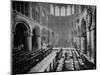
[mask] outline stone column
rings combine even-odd
[[[28,45],[28,50],[31,51],[32,51],[32,35],[30,35],[32,34],[28,35],[27,39]]]
[[[92,12],[91,19],[91,24],[92,22],[91,27],[91,60],[95,65],[96,63],[96,16],[95,18],[96,13],[94,12]]]
[[[38,41],[38,49],[41,49],[41,36],[40,35],[37,37]]]
[[[86,36],[81,36],[81,53],[87,54],[87,45],[86,40]]]
[[[91,32],[92,31],[88,30],[87,35],[87,55],[89,58],[90,60],[91,54]]]
[[[95,44],[93,43],[95,43],[94,39],[95,41],[94,36],[95,31],[93,29],[91,32],[91,61],[94,62],[94,56],[95,46],[94,48]]]

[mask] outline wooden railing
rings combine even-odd
[[[51,68],[48,69],[48,67],[51,67],[51,62],[53,65],[54,63],[52,63],[54,59],[55,60],[56,53],[53,51],[51,54],[48,55],[46,58],[44,58],[41,62],[37,64],[35,67],[33,67],[29,72],[29,73],[35,73],[35,72],[44,72],[44,71],[51,71]],[[47,70],[48,69],[48,70]]]

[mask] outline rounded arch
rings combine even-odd
[[[38,40],[39,42],[38,38],[40,35],[40,28],[37,26],[35,26],[32,31],[33,36],[32,37],[32,50],[34,50],[38,49],[39,45]]]
[[[18,50],[28,50],[28,42],[27,38],[29,34],[30,30],[29,32],[29,28],[25,23],[21,22],[17,22],[19,23],[16,23],[14,31],[15,35],[14,33],[13,44],[15,46],[12,46]]]
[[[16,22],[15,24],[14,22],[14,26],[13,31],[15,33],[16,26],[20,23],[25,25],[28,30],[28,34],[32,33],[31,32],[30,26],[29,26],[28,22],[24,21],[26,20],[21,19],[17,19]]]
[[[67,7],[67,16],[71,15],[71,6],[69,4]]]
[[[57,6],[55,6],[55,16],[59,16],[59,7]]]
[[[65,16],[65,7],[63,7],[65,6],[61,7],[61,16]]]

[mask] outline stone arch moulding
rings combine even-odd
[[[14,32],[12,33],[15,33],[16,27],[19,23],[21,23],[25,25],[27,27],[28,31],[28,35],[32,34],[31,33],[31,29],[29,23],[22,19],[20,19],[16,20],[16,22],[14,23],[14,27],[12,31]]]
[[[30,46],[29,41],[30,43],[29,38],[31,34],[30,33],[30,29],[29,24],[28,24],[23,21],[16,21],[14,28],[14,33],[15,33],[13,38],[13,42],[14,46],[13,47],[19,50],[26,50],[24,51],[30,50]]]

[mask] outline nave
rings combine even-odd
[[[31,69],[28,73],[41,72],[54,72],[69,71],[83,70],[94,69],[95,68],[93,63],[83,54],[79,54],[77,50],[73,49],[61,49],[57,50],[54,50],[45,58],[39,63],[34,67],[32,68]]]

